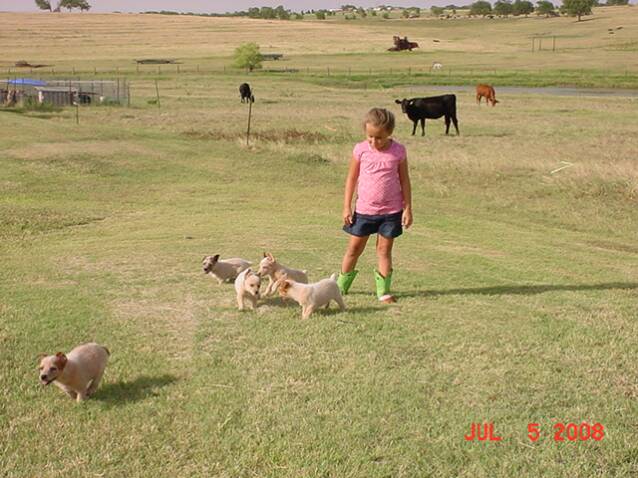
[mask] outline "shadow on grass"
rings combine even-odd
[[[455,295],[531,295],[555,291],[588,291],[593,290],[638,289],[638,283],[613,282],[611,283],[589,284],[572,284],[558,285],[550,284],[528,285],[508,285],[485,287],[459,288],[454,289],[432,290],[421,290],[401,292],[396,293],[397,297],[421,297]]]
[[[137,402],[156,395],[156,389],[169,385],[177,381],[177,377],[167,374],[157,376],[141,376],[132,381],[107,384],[99,388],[95,396],[96,400],[104,402],[110,405],[118,405],[130,402]]]

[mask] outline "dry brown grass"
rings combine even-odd
[[[363,63],[360,58],[355,64],[359,69],[406,68],[428,68],[434,59],[443,62],[445,67],[510,69],[585,68],[604,70],[635,71],[635,65],[627,61],[627,54],[635,50],[635,40],[638,34],[638,18],[632,6],[598,8],[582,23],[568,17],[551,18],[465,19],[443,21],[426,17],[420,19],[383,21],[370,19],[351,22],[319,21],[269,21],[240,18],[208,18],[189,16],[110,14],[30,14],[0,13],[0,41],[6,54],[0,66],[7,67],[20,60],[66,67],[91,68],[105,65],[134,68],[133,60],[141,58],[176,58],[186,62],[222,66],[240,43],[256,41],[264,52],[282,52],[287,57],[287,61],[271,62],[267,66],[296,68],[332,66],[342,68],[354,66],[350,53],[360,53],[368,56]],[[386,54],[392,35],[399,33],[419,43],[421,48],[412,53]],[[544,37],[543,52],[530,53],[532,37]],[[550,52],[554,35],[558,51]]]

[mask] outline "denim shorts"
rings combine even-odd
[[[355,212],[352,217],[352,224],[343,226],[344,231],[352,235],[362,237],[376,233],[387,238],[394,238],[399,236],[403,233],[402,224],[402,215],[403,211],[384,215],[366,215]]]

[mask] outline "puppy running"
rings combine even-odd
[[[221,284],[226,281],[234,281],[239,273],[249,268],[252,263],[240,258],[231,258],[223,260],[219,260],[220,256],[221,255],[217,254],[213,256],[205,256],[202,262],[204,273],[212,275],[217,279],[219,284]]]
[[[43,356],[39,364],[40,380],[43,385],[48,385],[53,382],[70,397],[80,402],[88,398],[96,391],[104,372],[110,353],[108,349],[96,343],[86,343],[75,348],[67,355],[59,351],[56,355]]]
[[[276,283],[276,285],[282,297],[290,297],[302,306],[302,319],[306,319],[317,309],[325,305],[326,309],[328,308],[331,300],[336,301],[342,311],[346,309],[345,304],[343,300],[336,281],[337,274],[333,274],[330,278],[324,279],[312,284],[304,284],[288,279],[284,273]]]
[[[267,275],[269,278],[269,282],[264,293],[264,296],[273,295],[276,291],[275,283],[285,274],[286,274],[288,278],[299,283],[308,284],[307,270],[298,270],[289,268],[277,262],[274,256],[270,253],[264,253],[264,256],[259,265],[259,268],[257,274],[261,276]]]
[[[237,301],[239,310],[244,310],[244,300],[248,299],[253,310],[255,309],[258,301],[261,282],[261,278],[253,272],[251,268],[248,268],[240,273],[235,280],[235,288],[237,295]]]

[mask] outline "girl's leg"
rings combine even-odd
[[[378,267],[375,273],[376,292],[379,300],[386,303],[392,303],[397,300],[390,293],[392,277],[392,255],[393,238],[387,238],[378,234],[377,239],[376,248],[378,263]]]
[[[347,294],[358,272],[354,269],[359,257],[365,248],[369,236],[364,236],[362,237],[351,235],[346,252],[343,258],[341,271],[338,277],[337,282],[341,294]]]
[[[394,239],[392,238],[387,238],[378,234],[377,237],[376,248],[378,263],[378,272],[385,277],[387,277],[391,274],[392,268],[392,250]]]
[[[363,251],[370,236],[365,236],[361,237],[352,235],[351,234],[347,249],[342,261],[341,272],[345,273],[353,271],[359,258]]]

